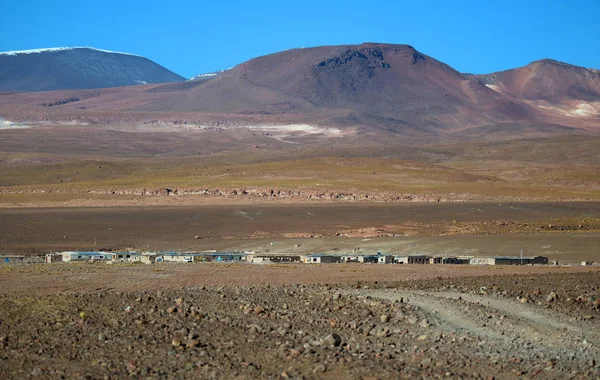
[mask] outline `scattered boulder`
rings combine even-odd
[[[373,315],[370,309],[366,309],[362,311],[360,315],[361,315],[362,318],[368,318],[372,316]]]
[[[382,327],[382,328],[377,329],[376,336],[379,337],[388,337],[392,334],[391,333],[390,329],[386,327]]]
[[[328,346],[336,346],[334,347],[340,346],[340,345],[342,341],[341,337],[338,334],[334,333],[327,336],[322,340],[322,344]]]
[[[327,369],[326,365],[321,363],[315,366],[312,372],[314,373],[312,374],[316,374],[325,372]]]

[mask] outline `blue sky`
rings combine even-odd
[[[0,0],[0,51],[69,46],[90,46],[142,55],[186,77],[206,72],[230,67],[254,57],[291,48],[367,42],[382,42],[410,44],[420,51],[444,62],[463,72],[484,73],[521,66],[538,59],[551,58],[586,67],[600,68],[600,0],[521,0],[440,1],[414,0],[379,1],[330,0],[230,1],[82,0],[41,1],[37,0]]]

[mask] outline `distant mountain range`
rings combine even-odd
[[[374,43],[358,45],[330,46],[289,50],[253,59],[228,70],[200,75],[187,81],[144,58],[89,49],[46,51],[38,54],[0,53],[0,89],[9,90],[5,84],[12,82],[14,88],[30,88],[41,81],[47,90],[59,84],[68,89],[70,77],[77,78],[76,83],[90,85],[102,82],[105,87],[140,83],[177,82],[173,83],[106,90],[5,95],[0,100],[0,115],[7,116],[9,111],[21,115],[38,115],[49,112],[43,105],[53,104],[53,115],[68,114],[83,118],[104,113],[125,115],[129,118],[147,115],[196,120],[215,119],[239,125],[250,123],[301,123],[359,127],[363,130],[416,135],[439,134],[469,131],[473,126],[497,130],[496,125],[527,125],[546,129],[570,127],[598,130],[600,126],[600,72],[551,60],[538,61],[520,68],[484,75],[463,74],[444,63],[421,53],[411,46]],[[10,75],[4,67],[6,59],[21,58],[23,67],[18,75]],[[39,74],[44,60],[53,63],[43,76]],[[83,80],[86,69],[97,82]],[[148,65],[157,70],[156,75],[141,76],[151,71]]]
[[[109,51],[86,47],[70,47],[17,51],[0,53],[0,91],[47,91],[69,89],[89,89],[184,81],[184,78],[143,57],[130,54]]]

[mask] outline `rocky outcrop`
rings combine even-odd
[[[337,192],[319,192],[307,190],[267,189],[257,188],[219,189],[197,188],[160,188],[158,189],[130,189],[108,190],[89,190],[85,192],[89,194],[106,195],[160,196],[181,196],[198,195],[210,197],[217,197],[230,198],[241,197],[264,198],[293,199],[307,199],[341,201],[388,201],[409,202],[413,201],[422,202],[436,202],[445,201],[441,196],[425,194],[420,195],[408,194],[380,194]]]
[[[449,202],[468,202],[509,201],[515,202],[532,201],[587,201],[588,199],[541,198],[508,196],[497,197],[477,194],[458,193],[444,194],[426,193],[420,194],[383,192],[379,193],[322,191],[262,188],[180,188],[163,187],[151,189],[145,188],[115,189],[83,189],[79,190],[71,189],[13,189],[5,188],[0,190],[0,194],[54,194],[58,193],[126,197],[178,197],[197,196],[226,199],[244,198],[262,200],[301,200],[353,202],[416,202],[420,203]]]

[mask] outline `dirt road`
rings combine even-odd
[[[451,333],[464,333],[476,337],[482,341],[482,350],[491,354],[493,350],[503,349],[507,353],[525,349],[545,356],[567,360],[574,358],[581,360],[594,360],[599,353],[600,341],[600,331],[587,328],[566,316],[550,312],[517,300],[510,300],[475,294],[466,294],[454,292],[391,291],[387,290],[373,291],[358,291],[353,294],[394,301],[402,301],[415,306],[426,313],[429,323],[444,331]]]

